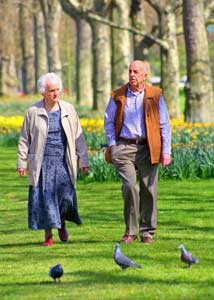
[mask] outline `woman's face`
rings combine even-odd
[[[53,102],[51,103],[55,102],[55,103],[59,101],[59,97],[60,91],[59,83],[49,80],[46,83],[46,91],[42,94],[46,102]]]

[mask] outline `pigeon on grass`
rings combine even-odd
[[[56,265],[50,268],[48,275],[53,278],[56,283],[57,278],[59,282],[60,280],[60,279],[64,273],[62,266],[59,264]]]
[[[190,268],[193,264],[198,263],[199,263],[199,260],[195,257],[189,252],[185,249],[185,248],[182,244],[177,248],[181,249],[181,257],[180,257],[183,262],[189,265]]]
[[[115,244],[114,259],[115,263],[117,264],[124,270],[129,267],[140,268],[141,268],[141,266],[135,263],[129,258],[126,256],[121,252],[119,243],[117,243]]]

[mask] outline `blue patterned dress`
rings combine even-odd
[[[61,228],[62,222],[66,220],[74,222],[77,224],[81,224],[81,220],[78,213],[77,201],[75,189],[71,182],[65,159],[65,154],[67,143],[65,134],[61,124],[61,117],[60,110],[54,112],[48,113],[49,122],[49,126],[43,161],[38,185],[37,187],[29,186],[28,209],[28,224],[30,229],[42,229]]]

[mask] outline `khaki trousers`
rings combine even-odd
[[[132,235],[137,235],[139,227],[140,232],[145,231],[154,232],[157,227],[157,194],[158,172],[158,164],[150,164],[150,157],[148,145],[141,145],[129,144],[123,141],[119,141],[116,145],[112,147],[112,161],[120,176],[122,181],[122,193],[124,201],[124,218],[126,227],[125,234]],[[139,186],[137,182],[137,172],[139,179]],[[138,217],[139,219],[139,226],[138,224]]]

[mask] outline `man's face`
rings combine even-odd
[[[141,89],[143,86],[144,81],[147,77],[147,73],[144,72],[144,70],[143,63],[134,62],[130,64],[129,71],[129,83],[132,89]]]
[[[47,102],[58,102],[59,100],[60,88],[58,83],[53,81],[47,81],[46,84],[46,91],[42,94],[44,98]]]

